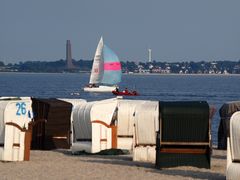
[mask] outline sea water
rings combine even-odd
[[[118,85],[124,90],[126,86],[130,90],[134,89],[139,92],[140,96],[130,97],[125,98],[132,99],[152,100],[173,101],[206,101],[215,107],[217,111],[212,121],[212,130],[213,144],[217,145],[217,133],[220,120],[219,115],[219,108],[226,102],[240,100],[240,76],[236,75],[138,75],[130,74],[132,75],[123,75],[122,82]],[[89,93],[83,91],[83,87],[88,83],[90,74],[76,73],[0,73],[0,96],[27,96],[43,98],[81,98],[89,101],[94,100],[98,100],[115,97],[112,93]]]

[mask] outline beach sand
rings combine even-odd
[[[131,155],[120,155],[116,156],[106,155],[73,155],[68,151],[64,150],[44,151],[31,151],[30,161],[20,162],[0,162],[0,175],[1,179],[68,179],[76,179],[80,180],[85,179],[134,179],[138,180],[143,179],[225,179],[226,161],[226,151],[214,149],[211,160],[211,169],[201,169],[193,167],[185,167],[187,166],[172,168],[168,168],[161,170],[154,168],[154,164],[149,163],[133,162]]]

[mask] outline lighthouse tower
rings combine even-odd
[[[152,50],[150,49],[148,49],[148,60],[150,64],[152,61]]]
[[[72,62],[71,46],[70,40],[67,40],[66,49],[66,57],[67,65],[67,69],[74,69],[74,66]]]

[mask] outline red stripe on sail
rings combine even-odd
[[[104,70],[121,70],[121,63],[119,62],[106,62],[108,63],[104,63]]]

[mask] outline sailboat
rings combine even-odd
[[[92,67],[89,83],[85,88],[84,86],[84,91],[93,92],[111,92],[116,89],[118,83],[120,83],[122,74],[121,64],[118,57],[117,56],[112,50],[103,43],[103,38],[101,37],[96,50]]]

